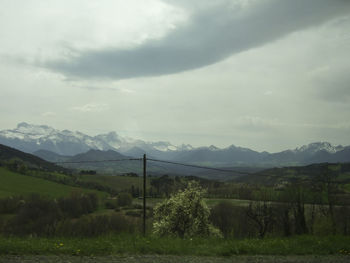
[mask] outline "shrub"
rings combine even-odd
[[[0,214],[12,214],[17,212],[24,203],[23,197],[18,196],[14,197],[13,196],[2,199],[0,199]]]
[[[98,204],[98,200],[97,195],[93,193],[85,194],[77,192],[73,192],[70,197],[66,198],[62,198],[58,200],[59,207],[66,216],[76,218],[84,214],[92,213],[93,211],[97,209]]]
[[[43,198],[38,195],[32,195],[23,205],[19,210],[15,217],[9,221],[4,231],[8,234],[23,235],[52,235],[54,232],[56,223],[63,217],[56,201],[47,200]]]
[[[132,211],[127,211],[125,214],[125,215],[135,217],[141,217],[143,214],[143,212],[139,210],[130,210]]]
[[[118,206],[124,207],[125,206],[130,206],[132,203],[132,198],[131,194],[127,193],[120,193],[117,198],[117,202]]]
[[[218,204],[214,207],[212,209],[210,215],[210,219],[213,224],[220,229],[224,236],[227,237],[233,235],[234,231],[234,226],[236,218],[235,207],[233,204],[227,201],[223,201]]]
[[[82,237],[80,236],[87,237],[99,236],[102,235],[116,233],[132,233],[136,231],[139,227],[140,223],[137,219],[129,218],[123,215],[115,213],[111,215],[97,215],[99,216],[86,215],[78,219],[67,219],[63,221],[59,222],[56,230],[56,234],[61,236]]]
[[[219,236],[221,235],[220,231],[212,226],[209,222],[209,209],[203,200],[204,190],[195,182],[190,182],[188,186],[184,191],[180,191],[172,197],[157,205],[154,211],[154,233],[161,236],[167,235],[178,236],[182,238],[186,237],[201,236]]]
[[[107,200],[105,203],[105,208],[110,209],[115,209],[119,206],[118,205],[116,200]]]

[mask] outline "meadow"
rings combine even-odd
[[[38,193],[49,198],[56,198],[70,195],[73,192],[92,193],[96,193],[100,198],[104,198],[108,195],[105,193],[100,191],[74,186],[66,185],[44,179],[31,176],[24,175],[10,171],[0,166],[0,199],[7,197],[21,195],[25,196],[34,193]]]

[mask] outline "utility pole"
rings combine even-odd
[[[147,159],[146,158],[146,154],[144,154],[143,157],[143,234],[145,237],[146,233],[146,163]]]

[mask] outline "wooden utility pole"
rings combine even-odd
[[[143,234],[145,237],[146,233],[146,159],[147,161],[145,153],[143,156]]]

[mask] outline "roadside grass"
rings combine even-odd
[[[319,237],[313,236],[297,236],[289,238],[245,239],[241,240],[235,239],[224,239],[202,238],[187,239],[171,238],[160,238],[152,236],[146,237],[128,234],[122,234],[91,238],[36,238],[0,237],[0,255],[64,255],[87,256],[124,255],[176,255],[199,256],[223,256],[246,255],[344,255],[350,256],[350,237],[338,236]]]
[[[44,196],[48,196],[50,198],[56,198],[69,195],[73,192],[95,193],[101,198],[105,198],[109,194],[99,191],[70,186],[66,185],[35,177],[24,175],[19,174],[0,167],[0,198],[19,195],[28,195],[34,193],[39,193]]]

